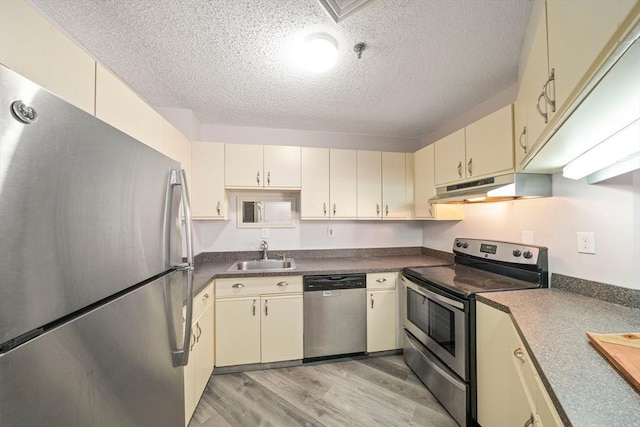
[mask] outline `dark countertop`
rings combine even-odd
[[[236,261],[213,261],[196,263],[195,267],[194,290],[194,296],[215,278],[240,277],[254,277],[296,275],[327,274],[337,273],[342,274],[399,271],[406,267],[411,267],[450,264],[448,260],[434,256],[424,255],[391,255],[385,256],[350,257],[342,258],[294,258],[296,270],[260,272],[240,271],[227,271]]]
[[[566,424],[576,426],[640,426],[640,395],[598,351],[587,339],[586,332],[611,333],[640,332],[640,310],[626,307],[564,291],[553,289],[531,290],[480,294],[476,299],[510,314],[549,394]]]

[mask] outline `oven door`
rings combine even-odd
[[[402,277],[406,287],[406,308],[404,320],[404,327],[412,334],[429,350],[465,381],[468,381],[469,374],[466,368],[467,343],[468,335],[465,316],[465,300],[455,300],[410,281],[407,277]]]

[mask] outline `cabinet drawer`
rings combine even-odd
[[[268,277],[242,277],[217,279],[215,292],[216,298],[227,297],[246,296],[268,294],[301,293],[303,290],[303,283],[302,276],[272,276]]]
[[[396,287],[397,273],[395,272],[386,272],[382,273],[371,273],[367,274],[366,283],[366,287],[369,289],[393,289]]]
[[[194,295],[193,308],[193,319],[196,320],[213,301],[214,293],[214,287],[213,282],[208,285],[195,296]]]

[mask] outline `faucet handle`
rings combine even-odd
[[[282,253],[284,254],[277,254],[275,255],[282,258],[282,261],[286,261],[286,254]]]

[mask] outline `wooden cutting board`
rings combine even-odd
[[[640,333],[600,334],[588,332],[586,334],[591,342],[618,370],[639,392],[640,390]]]

